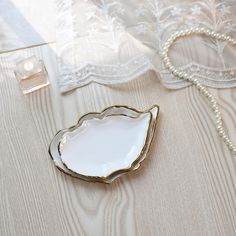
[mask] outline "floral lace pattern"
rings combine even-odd
[[[158,54],[168,36],[173,32],[177,30],[195,26],[203,26],[224,33],[230,34],[236,37],[236,20],[233,16],[236,11],[236,2],[230,0],[224,1],[216,0],[190,1],[170,0],[166,1],[156,0],[148,0],[144,1],[138,0],[127,1],[121,0],[58,0],[58,20],[57,45],[60,77],[59,84],[62,92],[66,92],[72,89],[94,82],[105,84],[113,84],[126,82],[135,78],[149,70],[154,70],[158,73],[163,85],[169,88],[175,89],[187,86],[187,82],[176,80],[164,68]],[[173,49],[173,61],[176,61],[176,65],[200,78],[205,85],[218,88],[236,86],[236,73],[234,64],[236,52],[225,43],[202,37],[194,37],[176,43]]]

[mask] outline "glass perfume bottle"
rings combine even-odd
[[[21,89],[24,94],[26,94],[34,91],[49,85],[48,74],[46,70],[45,66],[42,60],[38,60],[35,56],[33,56],[21,61],[16,64],[15,75],[19,83]]]

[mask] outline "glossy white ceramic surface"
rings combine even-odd
[[[122,106],[116,105],[107,108],[100,113],[89,113],[81,117],[76,125],[66,129],[61,130],[55,135],[50,144],[49,149],[49,153],[57,168],[63,172],[71,176],[82,179],[87,181],[96,182],[110,183],[120,176],[128,172],[138,169],[142,162],[146,157],[150,147],[154,134],[158,116],[159,110],[159,106],[155,105],[147,111],[141,112],[126,106]],[[67,134],[75,131],[81,127],[83,123],[89,120],[98,119],[103,120],[107,117],[112,116],[120,116],[122,117],[127,116],[132,119],[136,119],[140,117],[140,116],[145,114],[150,114],[151,118],[149,126],[148,126],[146,142],[141,154],[132,164],[131,168],[127,169],[117,169],[110,175],[104,178],[104,176],[98,176],[94,177],[94,173],[92,176],[86,176],[81,173],[77,173],[67,168],[64,164],[61,158],[61,153],[59,152],[60,146],[62,142],[64,136],[64,142]]]
[[[102,119],[94,118],[93,119],[84,121],[82,125],[75,130],[64,135],[63,140],[60,144],[60,150],[62,162],[67,166],[67,168],[77,173],[87,176],[95,176],[106,177],[117,170],[130,168],[132,164],[140,155],[143,148],[144,148],[147,137],[150,122],[152,117],[151,113],[145,113],[136,118],[133,118],[122,115],[116,115],[108,116]]]

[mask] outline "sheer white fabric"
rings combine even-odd
[[[59,85],[62,93],[78,87],[83,86],[91,82],[95,82],[103,84],[110,84],[123,83],[136,78],[148,70],[155,70],[159,75],[160,79],[165,87],[175,89],[187,86],[188,82],[176,80],[164,68],[159,56],[160,51],[167,37],[174,31],[194,26],[203,26],[236,37],[236,1],[202,0],[203,1],[145,0],[57,0],[58,6],[57,48],[59,57]],[[201,36],[191,36],[185,39],[177,41],[171,51],[171,57],[177,66],[196,75],[204,85],[220,88],[236,86],[236,49],[229,46],[224,42],[217,41]]]

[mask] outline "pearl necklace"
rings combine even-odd
[[[200,83],[198,79],[194,78],[194,76],[183,71],[181,71],[175,68],[171,62],[168,53],[174,42],[179,38],[187,36],[194,34],[201,34],[214,38],[214,39],[226,41],[234,45],[236,45],[236,40],[229,36],[224,35],[205,28],[190,28],[190,29],[178,31],[172,34],[166,42],[161,53],[161,56],[164,62],[165,67],[175,76],[180,79],[189,81],[199,90],[201,94],[205,96],[210,104],[215,115],[216,128],[220,137],[221,137],[229,149],[235,156],[236,154],[236,147],[230,139],[228,135],[227,135],[223,126],[222,118],[218,103],[216,101],[215,97],[209,92],[207,88]]]

